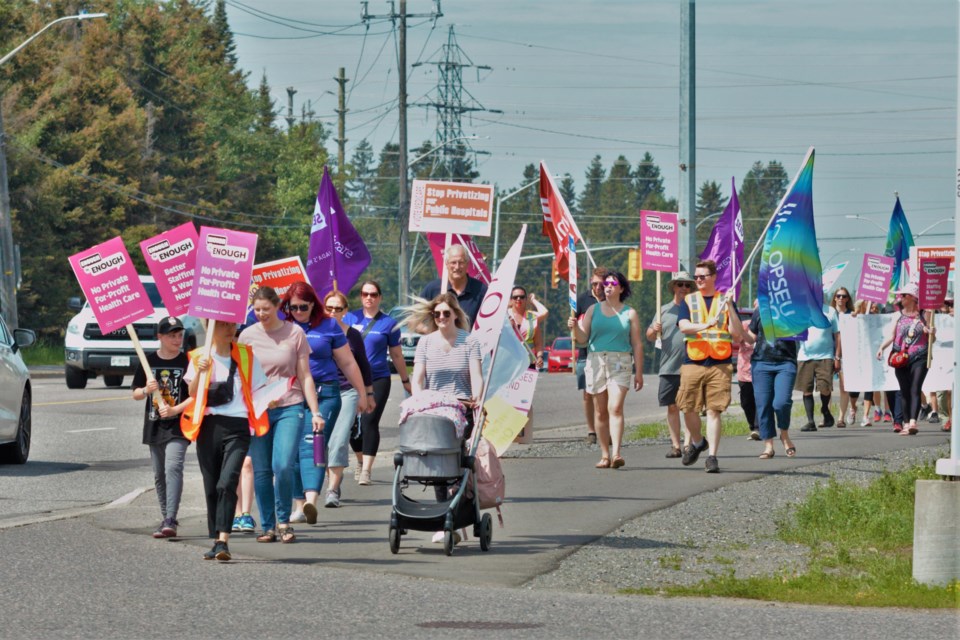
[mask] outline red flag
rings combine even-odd
[[[484,257],[471,236],[464,234],[452,234],[451,244],[460,244],[466,249],[469,262],[468,269],[468,275],[489,284],[492,278]],[[443,255],[446,233],[426,233],[438,273],[442,275],[443,267]]]
[[[550,240],[555,255],[559,277],[569,282],[569,244],[571,235],[576,242],[582,242],[582,237],[545,163],[541,161],[540,166],[540,196],[543,212],[542,235],[547,236]]]

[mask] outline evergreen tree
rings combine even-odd
[[[649,152],[645,152],[634,173],[636,196],[636,209],[641,210],[653,210],[676,211],[676,207],[670,208],[663,208],[663,204],[667,202],[664,195],[663,179],[661,175],[659,166],[655,163],[654,158]]]
[[[577,211],[576,206],[576,193],[575,184],[573,179],[568,172],[564,176],[560,184],[558,185],[561,195],[569,208],[572,215],[576,215]]]
[[[376,171],[373,166],[374,156],[372,147],[367,140],[363,139],[358,143],[350,160],[350,178],[347,182],[346,189],[350,202],[355,205],[354,212],[360,215],[365,215],[370,212],[374,193],[376,188],[375,183]]]
[[[600,155],[596,155],[592,160],[585,174],[585,184],[581,192],[577,208],[582,213],[588,215],[597,215],[602,209],[602,205],[601,196],[606,174],[602,164]]]
[[[238,62],[236,54],[236,48],[232,32],[229,26],[227,14],[225,6],[225,0],[216,0],[213,21],[213,26],[217,34],[222,47],[223,53],[230,66],[235,66]]]
[[[727,204],[728,198],[723,195],[719,183],[712,181],[705,181],[698,190],[696,214],[696,221],[698,225],[696,230],[697,248],[698,253],[702,251],[719,216]]]

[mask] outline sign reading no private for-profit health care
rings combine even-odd
[[[187,313],[189,309],[197,254],[198,236],[194,224],[188,222],[144,241],[139,244],[149,270],[154,279],[164,305],[170,316],[179,316]]]
[[[493,204],[493,185],[489,185],[419,180],[415,180],[412,188],[409,221],[409,232],[459,233],[477,236],[491,236]]]
[[[857,299],[884,305],[888,301],[890,283],[894,266],[894,258],[868,253],[864,255],[861,271],[860,280],[857,287]]]
[[[679,218],[677,213],[641,210],[641,227],[640,231],[641,257],[643,268],[658,271],[675,272],[679,270]]]
[[[919,263],[918,302],[921,309],[927,310],[940,308],[946,298],[949,275],[949,268],[951,260],[948,256],[937,258],[920,258]]]
[[[201,227],[198,245],[193,289],[190,302],[190,315],[217,321],[240,323],[246,319],[248,291],[250,285],[257,241],[257,234],[210,227]]]
[[[299,281],[310,283],[300,256],[294,256],[259,264],[254,266],[252,272],[252,280],[255,287],[269,286],[275,290],[278,296],[283,297],[292,284]]]
[[[102,333],[106,334],[153,314],[153,307],[120,236],[68,257],[70,264],[95,316]]]

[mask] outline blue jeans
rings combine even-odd
[[[297,452],[297,445],[305,415],[309,415],[302,402],[291,406],[268,409],[270,428],[269,432],[263,436],[252,438],[249,451],[254,469],[254,487],[263,530],[275,529],[278,523],[283,524],[289,523],[294,489],[294,481]]]
[[[757,414],[761,439],[766,440],[775,438],[777,426],[782,432],[789,429],[792,405],[792,393],[797,372],[797,365],[793,362],[772,363],[755,360],[752,364],[753,387],[757,408]]]
[[[346,467],[349,461],[349,440],[351,431],[356,419],[359,397],[358,392],[353,387],[341,391],[341,407],[336,421],[329,434],[325,431],[325,435],[328,452],[327,461],[329,467]]]
[[[307,491],[319,492],[322,487],[327,466],[318,466],[314,465],[312,415],[307,411],[302,421],[298,447],[298,461],[299,473],[295,474],[294,487],[294,494],[297,499],[302,499]],[[318,386],[318,399],[319,411],[325,422],[324,433],[325,442],[329,443],[329,439],[339,414],[341,405],[341,397],[338,383],[325,383]]]

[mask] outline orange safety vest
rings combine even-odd
[[[231,348],[231,358],[239,364],[237,370],[240,376],[243,399],[248,411],[249,422],[256,436],[266,435],[270,427],[269,420],[266,410],[259,416],[254,416],[254,409],[252,385],[253,349],[248,345],[233,342]],[[207,393],[203,395],[204,401],[198,408],[196,399],[185,410],[181,416],[180,426],[185,437],[191,441],[195,441],[199,433],[200,425],[194,425],[193,420],[194,411],[199,411],[202,416],[206,408],[206,401]],[[196,370],[198,360],[202,354],[202,349],[198,348],[190,352],[189,356]],[[205,390],[209,390],[210,376],[207,377]]]
[[[732,338],[729,332],[729,314],[725,308],[717,309],[718,301],[722,296],[718,291],[714,296],[708,311],[702,294],[698,291],[685,296],[685,300],[690,310],[691,320],[696,323],[707,324],[712,317],[719,317],[718,321],[714,328],[705,330],[695,334],[685,336],[687,353],[692,361],[702,361],[709,357],[715,360],[724,360],[732,356]]]

